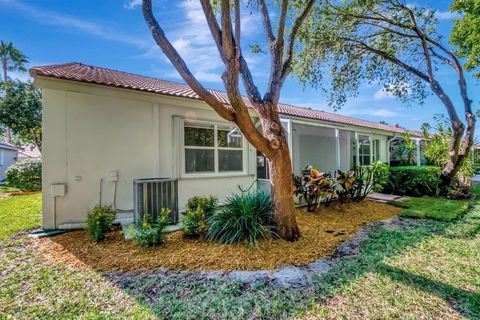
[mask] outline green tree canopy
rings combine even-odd
[[[476,71],[476,77],[480,78],[480,0],[455,0],[450,9],[453,12],[458,12],[464,16],[454,20],[454,26],[450,37],[450,41],[457,49],[457,54],[462,58],[467,58],[466,62],[463,67],[467,70]]]
[[[473,143],[475,124],[475,117],[472,108],[472,101],[469,97],[463,67],[455,53],[442,43],[442,38],[437,32],[436,11],[399,0],[368,0],[332,1],[326,0],[317,6],[311,18],[301,31],[300,38],[304,47],[296,60],[295,72],[301,81],[323,89],[327,93],[329,103],[335,108],[341,107],[348,97],[358,95],[360,86],[364,82],[383,85],[384,90],[407,104],[413,102],[423,104],[428,93],[436,95],[447,111],[453,131],[449,151],[450,159],[443,169],[442,178],[445,184],[450,184],[467,156]],[[465,124],[459,116],[455,104],[443,87],[444,77],[439,73],[439,69],[444,67],[453,69],[458,78],[458,91],[464,111]]]
[[[31,82],[23,82],[19,80],[7,82],[4,91],[4,95],[0,102],[0,125],[11,128],[15,137],[19,138],[21,141],[35,145],[41,151],[41,115],[42,111],[41,96],[40,90],[36,89]]]

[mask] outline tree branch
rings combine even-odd
[[[193,75],[186,65],[184,61],[166,37],[164,32],[156,20],[153,15],[151,0],[144,0],[142,6],[142,11],[146,22],[151,32],[154,39],[159,46],[172,63],[182,77],[197,95],[209,105],[223,118],[229,121],[235,121],[235,115],[233,111],[222,104],[215,96],[205,89]]]
[[[263,22],[264,30],[267,42],[271,54],[273,54],[273,45],[275,41],[275,38],[273,34],[271,21],[269,15],[267,6],[264,0],[258,0],[258,3]]]
[[[217,22],[215,14],[211,4],[210,0],[200,0],[202,7],[204,13],[211,33],[224,64],[226,61],[223,51],[222,44],[222,33],[220,28]]]
[[[309,0],[304,9],[295,21],[290,32],[288,41],[287,45],[287,49],[284,60],[280,77],[282,82],[283,82],[288,75],[291,70],[291,65],[293,58],[293,53],[296,37],[299,29],[303,22],[306,18],[312,9],[315,1],[313,0]]]

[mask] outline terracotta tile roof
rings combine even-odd
[[[32,77],[51,77],[60,79],[92,83],[100,85],[129,89],[166,95],[194,99],[200,99],[196,93],[186,84],[179,83],[115,70],[72,62],[73,63],[58,64],[34,67],[29,70]],[[386,125],[374,122],[308,108],[304,108],[286,104],[279,103],[278,108],[281,114],[302,118],[317,120],[334,123],[371,128],[398,133],[403,133],[407,130],[396,126]],[[209,89],[209,91],[225,104],[228,104],[228,99],[225,92]],[[243,98],[248,103],[247,99]]]

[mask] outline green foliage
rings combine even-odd
[[[462,58],[467,58],[464,68],[467,70],[477,70],[476,77],[480,78],[480,72],[477,71],[480,66],[480,0],[455,0],[449,9],[453,12],[456,12],[462,14],[462,16],[454,20],[454,24],[452,32],[450,36],[450,43],[456,47],[458,56]]]
[[[207,196],[195,196],[188,199],[186,207],[191,210],[195,210],[200,207],[204,212],[206,217],[210,217],[216,209],[218,204],[218,198],[214,196],[211,195]]]
[[[371,191],[380,192],[387,183],[389,174],[387,165],[379,161],[377,161],[368,166],[355,166],[352,170],[344,172],[338,170],[336,179],[339,189],[337,192],[339,199],[343,202],[350,200],[356,201],[360,201],[366,198],[366,197]]]
[[[104,206],[98,205],[88,212],[87,219],[87,225],[86,230],[87,234],[91,237],[93,241],[98,242],[104,239],[107,232],[111,230],[113,222],[115,219],[116,213],[111,206]]]
[[[324,172],[320,172],[312,166],[308,165],[302,172],[300,176],[293,176],[293,180],[295,188],[295,193],[299,198],[300,200],[304,200],[307,204],[307,210],[312,213],[317,207],[321,200],[323,200],[327,206],[335,196],[336,198],[336,191],[335,180],[331,178],[330,174]]]
[[[187,208],[182,219],[183,229],[183,237],[193,239],[203,236],[207,229],[206,215],[204,210],[199,206],[194,210]]]
[[[29,158],[24,160],[16,162],[7,169],[4,174],[5,180],[8,185],[21,190],[28,191],[41,190],[42,167],[42,163],[41,159]]]
[[[0,103],[0,124],[6,127],[10,127],[16,137],[23,143],[33,144],[41,150],[41,126],[42,112],[41,93],[39,89],[35,88],[31,82],[24,82],[18,80],[7,82],[4,87],[5,94]]]
[[[436,123],[436,132],[430,135],[430,139],[426,143],[424,154],[428,164],[438,166],[442,168],[446,166],[449,160],[449,154],[450,144],[453,132],[450,123],[442,116],[435,117]],[[476,171],[472,158],[468,156],[463,163],[456,178],[461,182],[460,184],[464,185],[468,179],[474,176]]]
[[[165,228],[170,220],[170,216],[171,210],[163,207],[159,216],[155,222],[150,214],[145,214],[143,219],[137,226],[133,234],[133,238],[140,247],[144,249],[150,247],[160,246],[164,243],[165,239]]]
[[[394,202],[391,204],[404,208],[401,214],[403,217],[418,218],[428,218],[445,221],[451,221],[457,219],[467,212],[469,208],[469,202],[465,200],[453,200],[441,198],[427,197],[420,198],[415,198],[401,202]]]
[[[440,195],[441,190],[439,189],[441,184],[440,178],[441,172],[441,168],[434,166],[409,166],[405,167],[389,167],[389,183],[384,188],[384,192],[400,195],[405,195],[417,197],[425,195],[432,196]]]
[[[402,141],[397,144],[394,149],[393,152],[394,159],[398,161],[401,166],[408,166],[416,164],[416,150],[417,146],[415,141],[414,141],[410,132],[404,133]]]
[[[7,43],[2,40],[0,43],[0,60],[6,69],[6,70],[11,72],[16,71],[26,72],[27,70],[25,66],[28,62],[27,57],[19,50],[14,46],[12,42]],[[3,80],[5,83],[8,79],[3,78]]]
[[[271,226],[272,222],[271,209],[271,201],[269,193],[261,191],[253,192],[232,195],[227,201],[226,205],[214,213],[209,220],[209,227],[207,232],[207,236],[209,240],[215,241],[226,244],[240,243],[246,242],[249,247],[253,247],[257,245],[257,241],[261,239],[265,239],[271,236]]]
[[[390,174],[388,165],[379,161],[378,161],[369,166],[372,168],[373,172],[373,180],[372,178],[373,183],[371,189],[374,192],[382,192],[384,188],[388,183],[389,179],[389,174]]]

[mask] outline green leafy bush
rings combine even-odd
[[[157,220],[155,222],[150,214],[145,214],[143,220],[138,224],[133,236],[133,238],[140,247],[144,249],[150,247],[160,246],[164,243],[165,239],[165,229],[170,219],[171,209],[162,208],[161,212]]]
[[[384,188],[384,192],[388,193],[418,197],[425,195],[431,196],[435,196],[439,194],[441,181],[440,182],[441,168],[434,166],[409,166],[405,167],[389,167],[389,182]]]
[[[215,211],[217,207],[218,202],[218,198],[211,196],[201,197],[203,196],[196,196],[188,199],[187,208],[182,219],[183,229],[183,233],[184,237],[192,239],[197,238],[204,235],[208,228],[208,224],[207,219],[211,217]]]
[[[226,205],[214,213],[209,220],[209,227],[207,232],[207,236],[209,240],[215,241],[226,244],[240,243],[246,242],[249,247],[254,247],[259,239],[266,239],[272,235],[271,228],[272,221],[271,210],[271,200],[269,194],[262,191],[239,194],[232,195],[227,201]]]
[[[7,169],[4,174],[6,183],[10,186],[21,190],[28,191],[32,191],[41,189],[42,163],[41,159],[35,158],[29,158],[15,163],[8,168]]]
[[[86,230],[87,234],[91,237],[93,241],[98,242],[104,239],[107,232],[111,230],[113,222],[115,219],[116,213],[111,206],[102,206],[98,205],[88,212],[87,219],[87,225]]]
[[[312,166],[308,165],[302,172],[300,176],[293,176],[293,180],[295,188],[295,192],[296,196],[299,196],[300,200],[304,200],[307,204],[307,210],[312,213],[317,207],[320,201],[323,200],[326,206],[336,197],[336,191],[335,180],[331,178],[330,174],[319,171]]]
[[[194,210],[187,208],[182,219],[183,229],[182,228],[184,238],[194,239],[199,237],[203,235],[207,228],[207,223],[205,217],[205,211],[199,206]]]
[[[346,172],[338,171],[336,179],[339,189],[337,192],[339,199],[343,202],[348,200],[359,201],[363,200],[372,191],[378,192],[382,190],[387,183],[389,174],[388,170],[388,166],[379,161],[377,161],[367,166],[356,166],[351,170]]]
[[[189,198],[187,202],[187,208],[191,210],[195,210],[200,207],[204,212],[206,217],[208,218],[209,217],[213,214],[217,207],[218,203],[218,198],[214,196],[210,195],[211,196],[197,196]]]

